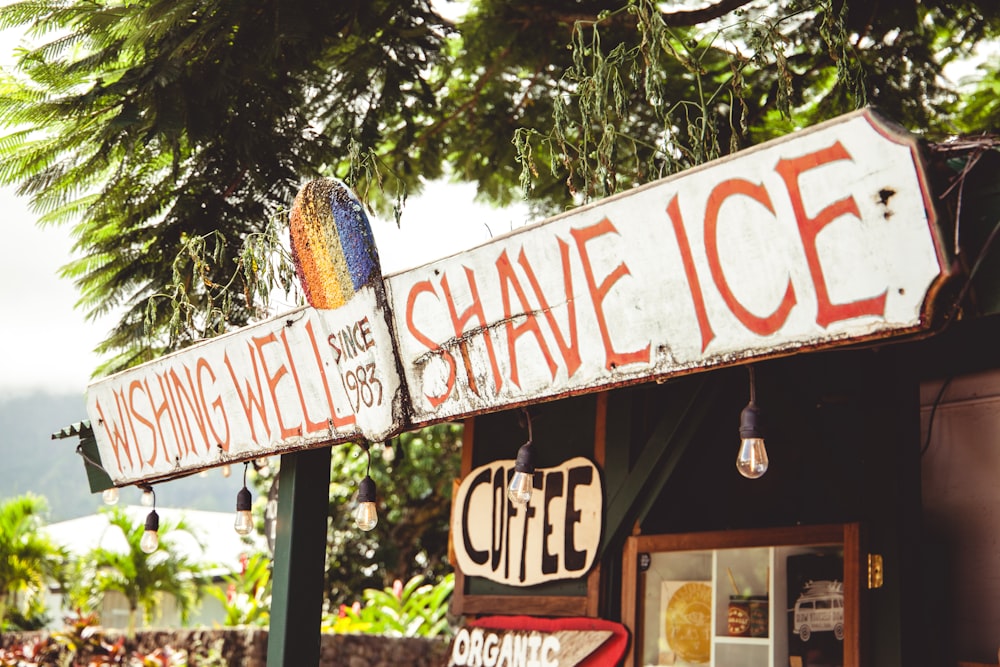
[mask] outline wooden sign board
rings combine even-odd
[[[620,624],[602,620],[585,618],[543,619],[521,616],[495,616],[478,619],[458,629],[451,645],[448,667],[514,667],[520,665],[527,667],[613,667],[620,664],[628,643],[628,631]]]
[[[913,139],[867,109],[575,210],[466,252],[386,279],[401,364],[410,394],[415,424],[751,360],[910,332],[927,326],[925,304],[946,266]]]
[[[88,391],[88,410],[105,468],[116,485],[164,479],[224,463],[356,439],[377,440],[433,422],[767,357],[909,333],[927,328],[930,299],[945,275],[945,260],[914,140],[867,109],[575,210],[464,253],[383,279],[371,231],[361,203],[343,184],[328,178],[306,184],[296,198],[291,215],[292,251],[310,306],[94,383]]]
[[[320,311],[306,307],[229,335],[224,335],[108,378],[92,386],[86,398],[103,465],[116,485],[171,476],[181,472],[354,438],[382,440],[399,427],[400,381],[396,369],[391,335],[370,291],[363,291],[341,309]]]
[[[599,547],[603,513],[603,497],[600,474],[593,462],[576,456],[557,467],[535,470],[532,498],[526,506],[518,507],[509,501],[506,490],[514,468],[514,460],[501,460],[473,469],[463,480],[454,496],[451,531],[458,567],[465,576],[479,576],[512,586],[529,586],[543,582],[584,576],[592,567]]]

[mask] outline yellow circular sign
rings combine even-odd
[[[706,583],[691,582],[680,586],[672,595],[666,605],[666,618],[665,629],[667,642],[678,658],[691,663],[708,663],[711,655],[711,587]]]

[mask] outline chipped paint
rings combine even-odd
[[[494,240],[475,249],[386,279],[401,363],[413,406],[412,422],[418,424],[717,367],[921,331],[928,327],[928,300],[946,276],[946,263],[914,140],[865,110],[567,213]]]
[[[914,140],[867,109],[524,228],[458,255],[383,279],[368,220],[358,199],[339,181],[325,179],[305,185],[296,199],[290,219],[295,266],[311,306],[206,342],[92,384],[88,392],[88,413],[110,475],[117,485],[170,478],[212,466],[355,439],[380,440],[421,425],[529,403],[773,357],[927,331],[934,296],[948,276],[946,257]]]

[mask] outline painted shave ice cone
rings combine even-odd
[[[318,179],[308,183],[301,188],[293,204],[290,219],[291,247],[297,273],[310,305],[318,309],[335,309],[345,304],[362,287],[374,281],[381,282],[381,269],[373,236],[363,205],[344,183],[336,179]]]

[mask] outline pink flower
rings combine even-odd
[[[396,599],[401,599],[403,588],[403,584],[401,580],[395,579],[393,586],[393,594],[398,598]]]

